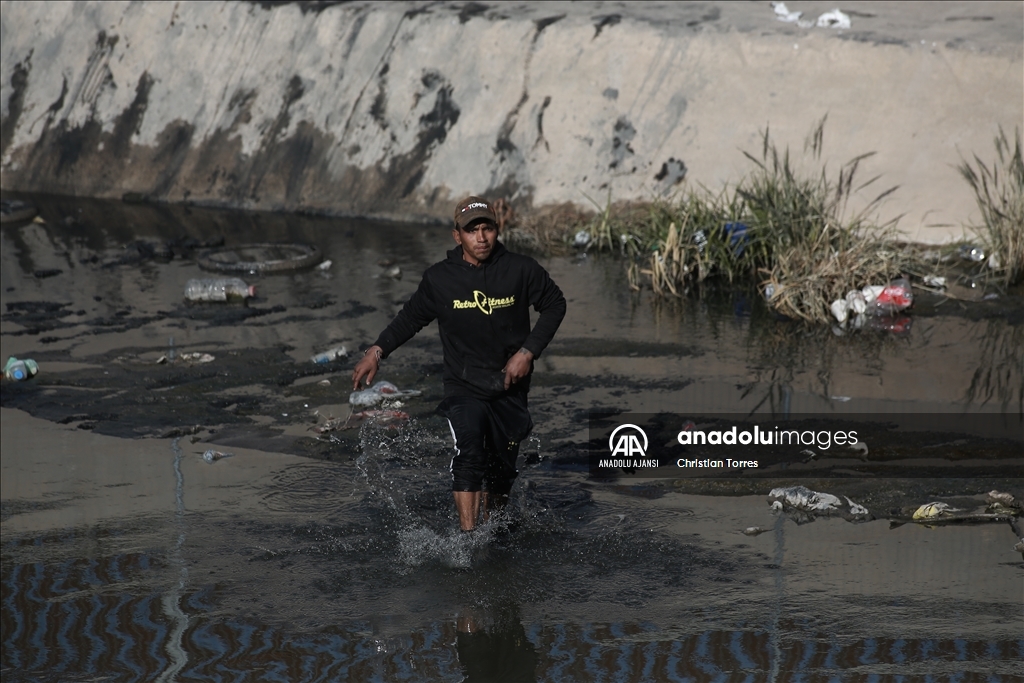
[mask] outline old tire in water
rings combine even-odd
[[[0,225],[6,225],[19,223],[28,221],[34,218],[38,213],[36,207],[32,204],[16,200],[9,201],[4,199],[0,205]]]
[[[197,257],[198,264],[202,269],[224,273],[249,273],[266,274],[288,272],[313,267],[322,261],[322,252],[315,246],[303,244],[282,244],[260,243],[213,249],[202,252]]]

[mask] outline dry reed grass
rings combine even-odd
[[[983,264],[1004,288],[1024,280],[1024,164],[1020,129],[1016,130],[1013,146],[1001,126],[995,141],[997,160],[987,165],[975,154],[973,166],[965,160],[957,168],[973,190],[982,216],[982,225],[973,227],[984,243],[986,252],[996,258]]]

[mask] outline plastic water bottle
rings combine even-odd
[[[324,364],[329,363],[335,360],[347,357],[348,353],[345,346],[339,346],[317,354],[311,357],[311,361],[316,364]]]
[[[194,302],[220,302],[232,300],[244,300],[255,295],[255,287],[248,285],[242,280],[238,278],[212,278],[208,279],[191,279],[186,283],[185,292],[185,299]]]
[[[4,374],[7,379],[13,381],[23,381],[35,376],[38,372],[38,365],[34,360],[30,359],[21,360],[10,356],[4,368]]]

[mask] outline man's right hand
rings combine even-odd
[[[370,386],[379,368],[379,359],[382,353],[382,349],[378,346],[372,346],[365,352],[363,357],[356,366],[353,372],[353,390],[358,390],[361,381],[365,376],[365,385]]]

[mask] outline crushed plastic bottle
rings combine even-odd
[[[890,315],[904,310],[913,304],[913,295],[910,284],[906,279],[901,277],[893,280],[878,294],[874,302],[874,315]]]
[[[708,240],[706,233],[703,230],[699,230],[694,233],[693,240],[697,246],[699,254],[703,254]]]
[[[340,346],[334,347],[326,351],[313,355],[310,360],[315,364],[325,364],[348,356],[348,352],[345,346]]]
[[[422,393],[417,390],[409,390],[403,391],[398,389],[394,384],[384,381],[378,381],[370,388],[360,391],[353,392],[350,396],[349,401],[353,406],[366,407],[377,405],[385,400],[395,399],[420,395]]]
[[[20,360],[12,356],[8,360],[4,368],[4,375],[8,380],[15,381],[23,381],[29,379],[38,373],[38,365],[34,360],[30,359]]]
[[[194,302],[222,302],[232,300],[242,301],[255,295],[255,287],[248,285],[242,280],[238,278],[209,278],[205,279],[189,279],[186,284],[184,296],[186,300]]]
[[[232,453],[221,452],[213,449],[208,449],[202,456],[203,460],[208,463],[213,463],[221,459],[233,457]]]
[[[982,247],[974,245],[963,245],[958,249],[958,253],[962,259],[977,262],[985,261],[985,253]]]

